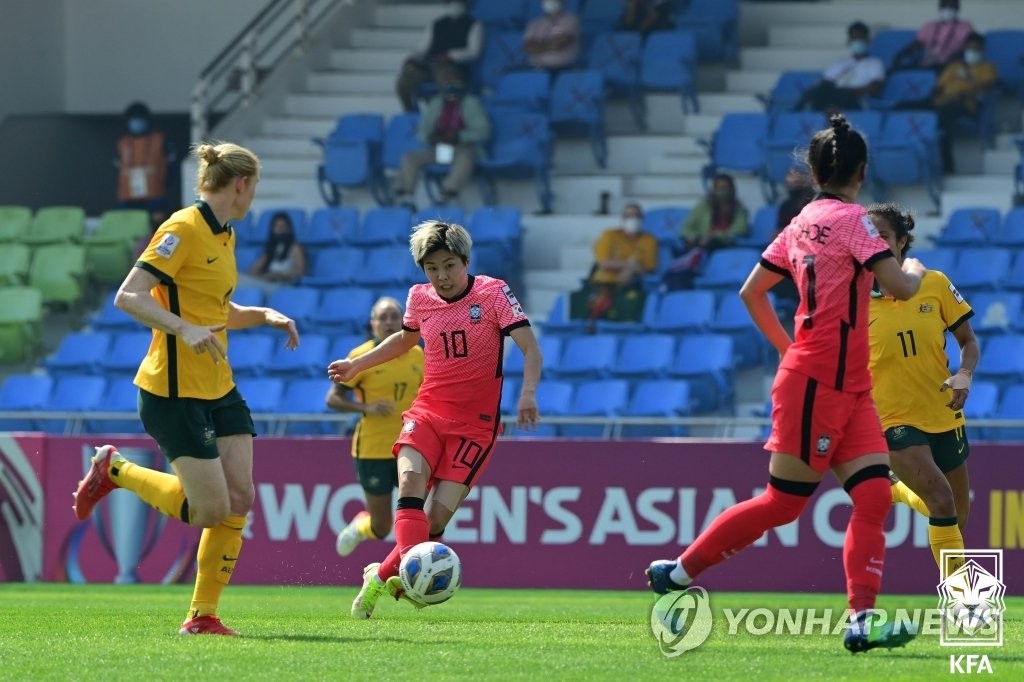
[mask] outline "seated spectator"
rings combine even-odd
[[[672,30],[675,26],[670,0],[627,0],[620,24],[620,30],[639,32],[645,36],[654,31]]]
[[[417,111],[416,90],[423,85],[450,80],[450,71],[457,70],[463,81],[468,80],[470,67],[480,54],[483,40],[482,25],[468,14],[467,0],[445,0],[446,14],[433,22],[427,29],[420,49],[405,61],[396,84],[398,96],[406,113]]]
[[[563,11],[563,0],[543,0],[542,5],[544,14],[529,23],[524,34],[524,51],[531,66],[538,69],[557,71],[572,67],[577,61],[581,46],[581,25],[578,15]]]
[[[815,192],[811,178],[808,173],[802,172],[797,168],[793,168],[788,171],[785,179],[787,194],[779,206],[776,229],[776,235],[789,224],[796,215],[813,199]]]
[[[472,177],[481,145],[491,138],[490,122],[481,100],[475,95],[466,92],[464,81],[455,74],[451,80],[442,84],[441,92],[428,103],[419,121],[417,136],[428,148],[412,151],[403,154],[394,190],[398,204],[410,204],[421,168],[436,163],[450,166],[441,186],[444,201],[455,200],[460,191]]]
[[[287,212],[279,212],[274,215],[271,221],[271,231],[266,242],[264,251],[249,269],[247,278],[240,277],[240,284],[243,280],[246,284],[259,287],[265,290],[271,290],[278,287],[297,284],[306,271],[306,260],[304,250],[297,240],[292,220]]]
[[[984,37],[977,33],[972,33],[965,43],[963,52],[952,60],[942,71],[938,79],[932,102],[936,110],[941,131],[940,148],[944,172],[951,173],[955,171],[952,150],[952,138],[956,122],[965,117],[976,119],[980,114],[982,98],[995,86],[997,79],[996,66],[985,58]]]
[[[736,238],[747,234],[749,227],[747,209],[737,200],[734,180],[729,174],[714,175],[711,192],[692,209],[682,227],[682,243],[676,250],[674,259],[665,275],[663,289],[670,290],[692,288],[694,279],[702,267],[708,254],[717,249],[732,246]]]
[[[925,68],[940,69],[962,50],[967,39],[975,30],[970,22],[957,18],[960,7],[960,0],[939,0],[939,19],[927,22],[919,30],[914,40],[898,52],[894,58],[894,68]]]
[[[861,109],[866,98],[879,94],[884,84],[885,76],[885,67],[881,59],[869,55],[870,32],[866,24],[858,21],[850,24],[847,31],[848,37],[847,43],[849,54],[832,63],[822,74],[822,80],[805,91],[794,110],[810,109],[815,111]]]
[[[595,262],[588,281],[584,287],[570,296],[570,317],[577,319],[587,318],[593,332],[593,322],[599,318],[620,321],[639,321],[642,315],[644,299],[643,286],[643,276],[655,272],[658,262],[658,246],[656,238],[649,233],[642,231],[643,213],[639,204],[631,203],[624,206],[620,225],[606,230],[600,235],[594,245]]]
[[[146,210],[150,215],[150,220],[153,230],[167,219],[172,204],[168,196],[168,171],[172,170],[177,159],[175,152],[164,132],[154,126],[151,112],[148,106],[141,102],[134,102],[125,109],[124,116],[126,130],[117,142],[114,164],[118,171],[117,188],[118,208]]]

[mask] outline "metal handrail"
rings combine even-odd
[[[287,57],[305,52],[309,46],[311,29],[321,23],[327,15],[347,0],[271,0],[217,55],[201,72],[192,92],[190,113],[192,140],[196,142],[206,138],[211,128],[211,120],[218,118],[237,107],[250,105],[261,82],[278,68]]]

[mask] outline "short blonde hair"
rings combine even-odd
[[[236,177],[254,178],[259,176],[260,162],[256,154],[250,150],[234,143],[214,141],[210,143],[198,143],[192,146],[191,154],[199,160],[196,181],[196,193],[215,192],[224,188]]]
[[[396,298],[388,296],[383,296],[378,298],[371,308],[371,318],[375,318],[381,309],[387,306],[392,306],[396,308],[401,316],[403,313],[403,306]]]
[[[439,250],[446,249],[461,259],[464,264],[468,262],[472,246],[472,240],[467,230],[458,224],[448,223],[432,220],[427,220],[414,227],[410,241],[410,251],[418,267],[423,268],[423,262],[426,257]]]

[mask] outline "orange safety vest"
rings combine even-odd
[[[117,147],[120,166],[118,177],[117,195],[118,201],[145,200],[163,198],[166,193],[166,169],[167,165],[164,133],[157,131],[153,131],[139,136],[127,134],[119,139]]]

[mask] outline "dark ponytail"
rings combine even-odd
[[[868,207],[867,212],[869,216],[880,218],[886,221],[892,230],[896,241],[906,237],[906,243],[901,250],[901,258],[905,258],[913,243],[914,239],[912,232],[915,226],[915,220],[913,214],[894,203],[876,203]]]
[[[827,184],[842,185],[848,184],[861,165],[867,162],[867,147],[863,137],[852,128],[842,113],[834,113],[829,116],[830,127],[819,131],[812,138],[808,149],[807,163],[813,169],[815,178],[821,187]]]

